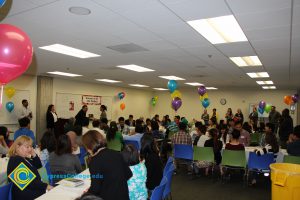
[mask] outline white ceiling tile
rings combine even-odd
[[[250,42],[234,42],[236,43],[222,44],[216,45],[218,49],[222,51],[223,53],[229,57],[247,56],[253,56],[255,55],[255,51],[254,53],[253,49],[249,43]]]

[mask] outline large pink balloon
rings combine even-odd
[[[33,51],[31,42],[29,36],[20,29],[14,26],[7,24],[0,24],[0,84],[6,84],[11,81],[15,79],[26,71],[31,63],[32,59]]]

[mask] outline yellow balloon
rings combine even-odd
[[[14,96],[15,92],[15,88],[11,87],[6,87],[5,89],[5,93],[8,98],[12,98]]]
[[[156,102],[158,100],[158,96],[156,96],[154,98]]]
[[[208,94],[206,92],[203,96],[199,96],[199,98],[201,102],[206,98],[208,98]]]
[[[181,93],[177,90],[175,90],[171,95],[171,96],[173,100],[176,96],[177,97],[181,98],[182,97]]]

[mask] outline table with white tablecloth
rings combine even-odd
[[[88,169],[86,169],[76,177],[76,179],[80,179],[84,181],[84,184],[76,187],[69,187],[67,186],[59,185],[55,187],[51,190],[38,198],[36,199],[39,200],[61,200],[59,199],[68,200],[73,200],[80,196],[86,191],[87,191],[90,186],[91,182],[89,177],[89,173],[90,174]]]

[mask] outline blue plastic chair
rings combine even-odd
[[[159,186],[155,187],[151,195],[151,196],[150,200],[162,200],[163,198],[163,193],[167,184],[167,178],[165,177],[164,176]]]
[[[80,147],[80,154],[78,154],[78,155],[80,162],[81,165],[85,165],[85,159],[84,159],[87,154],[87,152],[85,148],[84,147]]]
[[[46,169],[48,176],[50,185],[54,186],[54,183],[51,175],[53,175],[51,173],[50,166],[49,162],[46,162],[45,166],[44,166]]]
[[[168,159],[167,163],[166,164],[163,172],[163,176],[166,176],[166,174],[169,170],[172,165],[174,166],[173,162],[174,160],[174,158],[170,156]]]
[[[274,158],[274,154],[270,153],[259,156],[254,152],[250,152],[249,154],[248,165],[248,170],[255,170],[259,171],[264,170],[269,170],[269,165],[275,162]]]
[[[132,145],[139,151],[140,149],[139,143],[137,141],[131,140],[124,140],[124,144],[127,145],[131,144]]]
[[[185,159],[189,160],[193,160],[193,146],[191,145],[175,144],[174,147],[174,158]]]
[[[171,190],[172,176],[175,169],[175,166],[174,165],[170,165],[170,167],[165,176],[167,179],[167,183],[163,193],[163,199],[165,199],[170,196],[171,198]]]
[[[12,200],[12,187],[13,183],[10,183],[6,185],[0,187],[0,194],[1,200]]]

